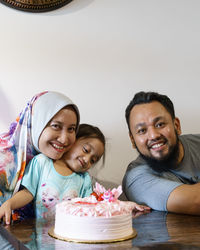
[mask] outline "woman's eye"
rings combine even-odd
[[[72,133],[73,132],[75,132],[75,127],[71,127],[67,130]]]
[[[59,129],[61,127],[57,124],[51,124],[51,127],[54,129]]]

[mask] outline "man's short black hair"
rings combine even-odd
[[[129,120],[130,116],[130,113],[132,109],[135,105],[140,104],[150,103],[154,101],[156,101],[162,104],[170,114],[173,120],[175,117],[174,105],[168,96],[160,94],[156,92],[146,92],[142,91],[137,93],[136,93],[132,100],[130,102],[126,109],[125,113],[126,121],[130,132],[130,124]]]

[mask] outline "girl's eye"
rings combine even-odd
[[[91,164],[95,164],[97,161],[97,159],[92,158],[90,162]]]
[[[89,152],[87,148],[85,147],[83,147],[83,151],[86,153],[88,153]]]
[[[91,150],[89,146],[88,145],[84,145],[83,147],[83,151],[86,153],[90,153]]]

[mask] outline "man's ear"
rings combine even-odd
[[[135,149],[136,148],[135,143],[135,141],[132,134],[130,133],[132,132],[129,132],[129,136],[132,144],[132,147]]]
[[[176,116],[174,120],[174,125],[178,135],[181,135],[182,132],[181,129],[180,121]]]

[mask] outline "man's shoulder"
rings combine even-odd
[[[183,134],[185,135],[180,135],[179,137],[181,141],[187,141],[196,142],[200,142],[200,134]]]
[[[194,147],[192,148],[200,147],[200,134],[187,134],[179,136],[180,140],[182,143],[184,148],[187,147],[191,147],[189,148]]]
[[[144,159],[140,156],[139,155],[136,159],[129,163],[127,170],[127,172],[135,170],[136,171],[145,171],[146,173],[146,171],[150,172],[148,171],[152,172],[153,171]]]

